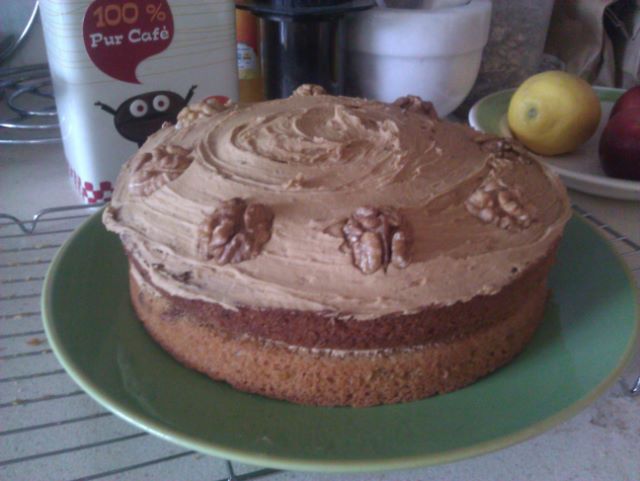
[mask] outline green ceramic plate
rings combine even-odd
[[[576,190],[591,194],[612,198],[640,201],[640,181],[617,179],[606,176],[600,165],[598,150],[599,139],[609,117],[610,112],[616,100],[625,92],[621,89],[598,87],[593,87],[601,101],[602,113],[600,124],[595,134],[584,144],[575,151],[564,155],[549,157],[535,155],[538,159],[543,161],[558,173],[567,186]],[[469,122],[472,127],[482,131],[508,137],[511,136],[506,117],[510,99],[515,89],[509,89],[492,94],[478,101],[469,112]]]
[[[258,465],[297,470],[336,471],[363,471],[393,469],[443,463],[496,450],[538,434],[577,413],[606,389],[619,375],[632,350],[638,331],[637,308],[633,283],[623,264],[604,239],[583,221],[573,218],[568,227],[551,280],[553,294],[543,324],[530,345],[513,363],[473,385],[453,393],[411,403],[362,409],[305,407],[239,392],[223,383],[215,382],[178,364],[147,336],[130,305],[127,283],[127,262],[117,237],[105,231],[97,214],[82,225],[60,250],[48,271],[42,299],[45,328],[55,353],[72,378],[96,400],[126,420],[165,439],[208,454]]]

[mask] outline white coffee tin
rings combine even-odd
[[[232,1],[220,0],[41,0],[40,5],[46,45],[65,153],[75,187],[85,202],[94,203],[109,200],[115,180],[122,165],[164,121],[175,122],[175,117],[184,104],[219,95],[237,101],[238,91],[234,5]]]

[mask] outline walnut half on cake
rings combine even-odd
[[[509,141],[481,134],[466,126],[440,120],[430,104],[415,97],[401,98],[393,104],[327,95],[318,87],[303,86],[289,98],[245,106],[227,104],[188,107],[196,113],[178,127],[166,126],[152,136],[122,169],[111,204],[104,212],[104,224],[120,236],[129,259],[131,296],[136,312],[151,336],[181,363],[245,391],[305,404],[365,406],[414,400],[464,387],[508,362],[525,347],[541,321],[548,294],[547,277],[570,210],[567,194],[557,177]]]

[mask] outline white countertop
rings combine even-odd
[[[229,477],[226,463],[222,460],[194,453],[144,432],[109,413],[79,389],[62,369],[48,347],[41,323],[38,302],[44,273],[51,257],[79,220],[69,219],[41,224],[39,237],[23,237],[17,228],[0,221],[0,479],[21,481],[95,479],[120,480],[223,480]],[[593,404],[573,418],[532,439],[494,453],[441,466],[384,473],[349,475],[285,472],[270,474],[267,479],[276,481],[335,480],[353,481],[400,480],[476,481],[519,480],[571,481],[575,480],[640,481],[640,396],[631,397],[629,390],[640,372],[640,355],[636,355],[621,378]],[[33,146],[0,146],[0,212],[26,219],[42,208],[79,203],[79,197],[72,191],[61,146],[57,144]],[[617,201],[571,192],[572,200],[580,207],[636,243],[640,243],[640,202]],[[640,284],[640,254],[619,240],[613,245],[627,253],[624,257]],[[250,473],[258,469],[233,462],[236,474]],[[27,247],[6,248],[8,240]]]

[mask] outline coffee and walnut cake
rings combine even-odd
[[[570,210],[567,195],[559,180],[514,143],[439,119],[431,104],[410,95],[390,104],[354,98],[328,96],[317,86],[302,86],[290,98],[243,106],[220,103],[213,99],[184,108],[175,125],[164,125],[122,169],[111,204],[104,212],[104,224],[120,236],[129,259],[131,298],[137,314],[152,337],[180,362],[241,390],[306,404],[364,406],[413,400],[458,389],[506,364],[526,346],[541,320],[548,295],[546,280]]]

